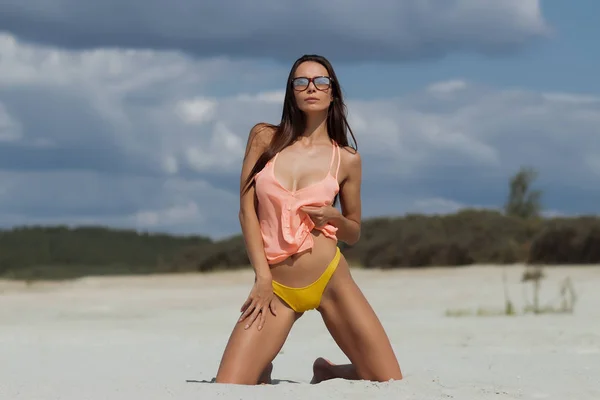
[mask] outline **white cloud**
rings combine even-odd
[[[165,226],[177,226],[189,223],[192,219],[198,223],[206,222],[197,205],[194,201],[189,201],[185,204],[175,205],[164,209],[154,210],[144,210],[136,212],[134,215],[136,221],[136,225],[140,227],[156,229]]]
[[[600,98],[595,96],[566,93],[543,93],[542,96],[546,100],[558,102],[563,102],[569,104],[583,104],[596,103],[600,102]]]
[[[166,156],[165,156],[162,162],[162,166],[163,170],[169,174],[176,174],[179,170],[179,168],[177,160],[174,156],[170,155]]]
[[[200,61],[172,52],[120,50],[68,51],[23,44],[6,34],[0,34],[0,52],[4,55],[0,60],[0,137],[2,141],[21,139],[22,144],[69,150],[76,154],[83,149],[98,155],[97,151],[113,151],[103,158],[107,168],[113,168],[116,162],[135,164],[132,168],[141,168],[160,173],[172,174],[183,169],[229,168],[242,152],[246,141],[236,135],[246,135],[249,128],[244,126],[242,133],[230,127],[235,118],[224,122],[215,120],[217,101],[201,94],[212,85],[219,85],[226,81],[242,87],[250,80],[249,75],[259,76],[272,74],[272,70],[250,62],[237,62],[215,59]],[[239,69],[247,71],[247,75],[232,79]],[[242,122],[243,117],[237,109],[232,115]],[[9,114],[2,102],[11,106],[13,113]],[[274,95],[269,93],[261,96],[268,100]],[[78,164],[66,166],[72,168],[84,167]],[[78,163],[86,162],[74,156]]]
[[[451,94],[466,88],[467,86],[467,82],[459,79],[445,81],[441,82],[437,82],[428,86],[426,90],[432,94],[443,95]]]
[[[210,170],[216,167],[222,170],[238,167],[239,163],[243,156],[245,148],[245,143],[240,137],[229,130],[223,122],[216,122],[212,130],[210,142],[195,146],[189,146],[183,150],[184,157],[190,167],[198,172],[202,172]]]
[[[22,136],[22,129],[20,124],[11,117],[6,109],[2,103],[0,103],[0,142],[9,142],[18,141]]]
[[[184,122],[191,124],[197,124],[199,125],[203,123],[209,122],[214,118],[215,110],[217,104],[215,100],[203,98],[195,98],[180,102],[177,106],[177,112]]]
[[[243,102],[259,102],[280,104],[284,101],[285,91],[271,91],[269,92],[262,92],[255,94],[240,94],[235,97],[236,100]]]
[[[0,138],[0,225],[31,223],[100,223],[146,229],[204,233],[217,236],[239,231],[237,216],[240,167],[249,128],[259,121],[277,122],[281,114],[281,84],[272,77],[284,80],[287,71],[241,61],[208,60],[200,61],[171,52],[107,50],[75,52],[22,44],[5,35],[0,37]],[[486,87],[461,79],[434,83],[413,94],[397,98],[369,100],[347,99],[351,122],[364,160],[364,215],[399,214],[408,211],[439,212],[455,210],[463,205],[497,206],[502,203],[508,177],[521,165],[532,165],[540,169],[541,184],[550,197],[545,200],[552,212],[597,211],[600,141],[600,99],[575,93],[551,93]],[[244,84],[260,78],[260,82],[275,82],[258,93],[250,92]],[[230,94],[216,96],[214,88],[223,89]]]
[[[168,49],[182,49],[202,56],[273,57],[286,60],[306,52],[318,52],[339,60],[358,60],[365,61],[415,59],[465,51],[483,53],[511,51],[549,34],[550,30],[543,17],[539,0],[383,0],[331,2],[312,0],[302,3],[302,8],[288,1],[275,2],[268,0],[215,2],[184,0],[176,8],[158,0],[104,0],[101,7],[90,7],[87,3],[75,0],[48,1],[42,0],[28,0],[27,5],[21,0],[4,0],[0,6],[0,26],[30,40],[69,48],[84,49],[96,46]],[[107,73],[121,74],[129,66],[107,59],[104,67]],[[306,21],[310,21],[312,29],[307,29]],[[51,64],[60,60],[45,59]],[[255,21],[269,21],[257,25]],[[113,12],[124,9],[128,12]]]
[[[584,158],[585,163],[589,168],[596,176],[600,178],[600,151],[597,150],[596,152],[588,152],[588,153]]]

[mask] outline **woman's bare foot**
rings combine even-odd
[[[312,379],[310,383],[312,384],[316,384],[326,380],[332,379],[336,377],[332,370],[332,366],[336,365],[327,360],[321,357],[319,357],[314,361],[313,366],[313,375]]]
[[[327,380],[341,378],[339,379],[352,380],[360,380],[355,367],[353,364],[335,364],[321,357],[318,357],[313,364],[313,377],[310,383],[315,384]]]
[[[259,378],[258,383],[258,384],[262,385],[267,384],[271,384],[272,382],[271,376],[273,368],[273,363],[270,363],[264,370]]]

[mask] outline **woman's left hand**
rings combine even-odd
[[[326,225],[330,221],[338,216],[340,213],[338,209],[330,205],[324,206],[306,206],[300,207],[300,210],[308,214],[314,223],[316,228],[320,228]]]

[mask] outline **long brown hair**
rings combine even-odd
[[[325,67],[332,81],[333,101],[329,107],[327,119],[327,129],[329,137],[342,147],[349,146],[357,150],[357,142],[347,120],[347,110],[340,85],[332,65],[325,57],[318,55],[302,55],[293,65],[288,76],[284,100],[281,121],[279,125],[265,125],[275,130],[272,140],[263,153],[257,160],[244,185],[244,193],[249,189],[255,175],[264,168],[268,161],[276,154],[295,142],[304,132],[306,125],[306,118],[303,112],[298,108],[293,91],[292,82],[296,70],[301,63],[311,61],[319,63]],[[348,139],[348,131],[352,137],[354,146],[350,146]]]

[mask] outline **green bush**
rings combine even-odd
[[[600,217],[555,218],[547,219],[510,217],[494,210],[464,210],[453,214],[429,216],[413,214],[402,217],[366,219],[362,225],[361,239],[354,247],[339,243],[343,253],[350,263],[369,268],[415,268],[431,266],[457,266],[473,264],[502,264],[522,262],[533,264],[600,264]],[[204,272],[222,269],[249,268],[249,262],[242,236],[238,235],[219,241],[213,241],[205,237],[158,235],[97,227],[68,228],[64,227],[21,227],[0,232],[0,276],[15,279],[63,279],[88,275],[165,273],[170,272]]]
[[[532,243],[527,262],[534,264],[589,264],[600,263],[600,219],[593,217],[581,217],[571,219],[563,218],[559,218],[547,221],[544,226],[535,237]]]

